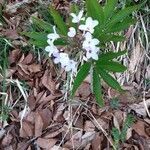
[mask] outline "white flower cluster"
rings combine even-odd
[[[83,16],[83,10],[81,10],[78,15],[77,15],[73,13],[69,14],[72,16],[72,22],[75,23],[79,24],[80,21],[84,21],[84,19],[86,24],[82,24],[78,26],[79,32],[80,34],[81,30],[83,32],[82,37],[83,35],[82,48],[85,52],[84,60],[87,61],[90,59],[98,60],[98,56],[99,48],[97,45],[99,44],[99,40],[95,38],[93,38],[92,33],[94,33],[94,28],[98,25],[98,21],[96,20],[94,20],[90,17],[89,16],[86,20],[85,19]],[[51,33],[47,35],[48,39],[47,41],[49,45],[45,49],[48,53],[49,51],[49,57],[54,57],[54,63],[58,64],[59,63],[62,65],[60,66],[66,70],[64,71],[69,71],[76,72],[77,68],[76,69],[77,62],[73,60],[70,59],[68,54],[64,52],[60,52],[54,44],[54,41],[61,37],[56,32],[55,26],[53,27],[54,33]],[[67,34],[69,38],[74,38],[77,34],[77,32],[75,28],[74,27],[70,27],[68,32]]]

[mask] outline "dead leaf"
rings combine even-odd
[[[53,138],[54,139],[50,139],[38,138],[36,142],[38,146],[47,150],[49,150],[54,146],[57,141],[57,140]]]
[[[91,121],[87,120],[86,122],[85,120],[84,131],[91,132],[95,130],[95,126]]]
[[[39,112],[36,112],[35,117],[35,137],[38,137],[42,135],[43,127],[44,125],[43,120]]]
[[[54,94],[56,89],[56,85],[53,79],[52,78],[52,74],[51,76],[50,70],[46,70],[43,77],[42,78],[42,84],[53,94]]]
[[[97,132],[94,131],[92,132],[87,132],[83,135],[81,139],[82,139],[82,145],[81,143],[82,147],[84,147],[95,138],[95,133]]]
[[[39,113],[42,119],[43,123],[43,129],[47,129],[45,128],[50,125],[50,123],[52,120],[52,112],[47,108],[40,110]]]
[[[28,121],[23,121],[22,124],[22,128],[20,128],[20,137],[24,138],[31,137],[34,135],[34,128],[32,124]]]
[[[11,51],[9,55],[9,59],[8,57],[9,61],[10,64],[17,63],[18,62],[20,57],[21,57],[21,53],[20,49],[16,49],[12,51]]]
[[[30,73],[36,73],[41,71],[41,65],[40,64],[36,64],[32,63],[34,64],[28,65],[28,69]]]
[[[132,110],[138,114],[139,115],[145,118],[146,116],[147,118],[147,112],[145,108],[145,106],[143,102],[142,102],[138,104],[133,104],[129,106],[129,112]],[[150,99],[148,99],[147,101],[146,99],[146,104],[149,109],[150,105]]]
[[[10,39],[14,40],[19,38],[19,36],[16,30],[14,29],[6,29],[6,30],[2,32],[3,35]]]
[[[94,140],[93,138],[91,145],[92,143],[92,150],[101,150],[101,143],[103,139],[103,136],[99,136],[99,134],[96,134]]]
[[[22,142],[18,143],[17,148],[17,150],[26,150],[28,148],[29,144],[27,141]]]
[[[13,137],[10,133],[7,133],[3,139],[1,143],[3,147],[10,145],[11,141],[12,143]]]
[[[34,57],[32,53],[30,53],[25,57],[24,57],[22,61],[20,60],[21,63],[25,65],[28,65],[32,63],[34,59]]]
[[[149,138],[145,131],[145,123],[142,121],[138,120],[134,125],[133,123],[132,129],[141,136],[142,136],[148,139]]]
[[[28,99],[29,108],[32,110],[34,110],[36,105],[36,99],[33,94],[33,92],[29,94]]]
[[[132,52],[131,58],[130,59],[130,63],[128,69],[131,73],[137,72],[136,71],[136,70],[140,62],[141,60],[142,62],[143,51],[142,53],[142,49],[140,43],[141,42],[137,42],[136,46],[135,47]]]
[[[80,97],[83,99],[87,99],[87,98],[91,93],[91,91],[90,84],[86,82],[83,82],[79,88],[78,89],[75,95],[75,96]]]

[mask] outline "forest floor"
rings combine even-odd
[[[83,150],[107,150],[116,149],[117,145],[122,150],[150,150],[150,62],[148,34],[149,9],[147,3],[144,8],[145,14],[138,12],[134,14],[138,22],[125,31],[126,41],[118,43],[117,45],[112,44],[113,49],[128,49],[128,56],[121,61],[127,66],[128,70],[125,72],[116,76],[118,80],[122,85],[125,92],[121,94],[112,89],[103,83],[103,90],[105,102],[105,106],[101,108],[97,105],[90,89],[90,82],[88,77],[83,83],[78,90],[73,101],[66,101],[60,88],[67,78],[65,72],[59,75],[56,69],[43,54],[41,49],[37,48],[29,43],[27,38],[20,33],[29,29],[33,28],[31,16],[33,16],[48,20],[48,15],[45,8],[51,3],[47,1],[25,0],[22,1],[8,0],[4,5],[3,0],[0,0],[0,105],[0,150]],[[67,15],[70,3],[69,1],[56,1],[51,4],[63,15]]]

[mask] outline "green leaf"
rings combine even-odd
[[[99,21],[99,25],[100,23],[102,25],[104,22],[104,14],[103,9],[100,5],[97,0],[86,0],[86,5],[88,16],[89,16]]]
[[[26,36],[30,38],[38,41],[42,40],[45,41],[43,40],[47,41],[47,34],[43,32],[21,32],[21,34]]]
[[[79,71],[80,72],[78,72],[73,84],[72,92],[71,96],[74,96],[75,93],[78,88],[89,73],[91,65],[90,63],[86,63],[82,65]]]
[[[52,31],[53,33],[53,28],[51,24],[48,23],[43,20],[36,17],[32,17],[33,24],[37,25],[37,26],[43,30],[51,33]]]
[[[114,52],[111,51],[101,54],[98,61],[105,61],[112,60],[119,57],[120,56],[126,54],[127,52],[125,49],[124,51]]]
[[[96,69],[97,68],[93,68],[93,85],[92,83],[93,87],[93,92],[95,96],[97,102],[100,106],[104,106],[104,101],[102,97],[102,94],[101,83],[99,75]]]
[[[107,4],[105,5],[104,10],[105,21],[106,23],[108,18],[109,19],[112,15],[118,0],[107,0]]]
[[[66,25],[59,13],[51,6],[50,7],[50,11],[52,16],[53,16],[55,24],[56,24],[58,28],[61,33],[61,34],[66,35],[67,35],[67,30],[68,30]]]
[[[136,23],[136,19],[128,18],[128,17],[121,22],[117,23],[117,26],[116,24],[112,26],[108,26],[110,27],[107,29],[106,28],[106,33],[118,32],[122,31],[126,29],[131,25],[135,23]]]
[[[99,66],[96,66],[98,71],[98,72],[102,78],[108,85],[114,89],[119,90],[117,91],[122,91],[120,84],[116,81],[118,80],[116,80],[108,73],[103,69],[98,67]]]
[[[111,72],[123,72],[127,69],[124,65],[117,63],[119,62],[109,61],[97,61],[96,65],[101,68],[107,70]]]
[[[133,14],[131,13],[138,9],[143,5],[140,4],[138,5],[136,5],[125,8],[119,11],[118,13],[114,14],[112,18],[111,17],[111,21],[110,19],[107,25],[107,26],[111,26],[117,24],[115,23],[119,22],[130,15],[131,14]]]
[[[31,40],[33,39],[29,40],[29,43],[38,47],[42,48],[47,46],[47,44],[48,46],[47,41],[43,40],[38,41],[36,40]]]
[[[124,38],[126,37],[117,35],[111,34],[101,34],[103,35],[99,35],[98,39],[102,42],[104,42],[104,43],[112,41],[117,42],[123,41],[126,39]]]

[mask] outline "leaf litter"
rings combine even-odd
[[[103,85],[103,89],[105,93],[106,105],[104,108],[100,108],[95,102],[91,93],[90,80],[86,79],[78,90],[75,97],[76,101],[72,102],[67,102],[63,100],[62,84],[66,77],[66,74],[59,75],[54,66],[49,65],[47,60],[41,59],[40,62],[33,52],[22,52],[20,44],[15,44],[20,40],[26,44],[26,39],[25,39],[19,35],[20,25],[24,23],[24,28],[26,28],[25,21],[17,19],[20,17],[16,14],[27,5],[30,13],[30,10],[33,3],[38,4],[34,1],[25,1],[19,2],[15,0],[12,4],[11,0],[6,6],[6,11],[4,16],[7,23],[1,30],[2,30],[1,34],[11,40],[14,46],[10,51],[9,56],[9,67],[6,72],[7,92],[8,96],[12,101],[8,101],[9,107],[13,106],[11,111],[9,113],[9,119],[4,127],[4,121],[0,122],[1,129],[0,132],[0,149],[5,150],[30,150],[34,149],[45,150],[59,150],[82,149],[93,150],[112,149],[114,144],[111,135],[112,128],[114,127],[121,131],[127,115],[129,113],[133,114],[136,119],[132,126],[128,128],[124,143],[121,144],[121,148],[126,150],[131,149],[143,149],[147,150],[150,149],[150,122],[142,97],[137,96],[140,91],[142,93],[141,88],[138,84],[142,81],[142,69],[145,55],[141,47],[142,46],[138,39],[136,44],[131,52],[131,56],[128,60],[129,69],[126,78],[128,82],[124,86],[126,92],[122,94],[119,94],[106,86],[108,85]],[[23,90],[27,95],[27,105],[24,101],[24,98],[16,85],[12,84],[12,82],[18,80]],[[120,105],[115,109],[111,109],[110,102],[114,97],[119,99]],[[20,117],[26,105],[28,106],[22,119],[22,126],[20,123]],[[131,28],[126,34],[131,41],[133,39]],[[146,94],[146,104],[149,110],[150,107],[149,102],[148,91]],[[63,7],[54,2],[54,3],[61,12]],[[145,69],[147,74],[147,78],[149,78],[149,65]],[[3,75],[0,81],[1,83],[3,79]],[[142,60],[137,58],[142,57]],[[17,24],[15,20],[18,20]]]

